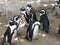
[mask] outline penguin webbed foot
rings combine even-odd
[[[33,40],[27,37],[24,38],[30,42]]]

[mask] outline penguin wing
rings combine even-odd
[[[9,35],[11,31],[10,27],[8,25],[8,27],[5,33],[4,32],[4,36]]]

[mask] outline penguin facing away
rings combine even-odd
[[[27,30],[25,39],[30,40],[28,41],[32,41],[32,39],[34,39],[38,34],[38,30],[40,26],[40,22],[38,21],[34,21],[36,22],[31,22],[29,25]]]

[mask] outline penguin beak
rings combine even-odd
[[[41,16],[42,16],[41,12],[40,15]]]

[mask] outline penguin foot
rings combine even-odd
[[[33,39],[29,39],[29,42],[33,41],[31,40]]]
[[[49,31],[46,31],[46,33],[49,33]]]
[[[29,40],[28,37],[25,37],[26,40]]]
[[[49,31],[43,30],[47,33],[49,33]]]

